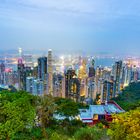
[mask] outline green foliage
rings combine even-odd
[[[99,140],[104,139],[105,140],[106,138],[106,130],[104,129],[100,129],[97,127],[84,127],[86,128],[82,128],[77,131],[74,136],[74,139],[77,140]]]
[[[72,100],[70,99],[59,98],[55,98],[55,102],[58,106],[57,113],[58,113],[67,117],[76,117],[74,116],[78,115],[79,111],[78,108],[79,110],[78,105],[78,104]]]
[[[77,103],[79,109],[84,109],[82,108],[88,109],[89,107],[90,106],[84,103]]]
[[[35,111],[33,100],[34,97],[29,94],[28,94],[24,92],[11,93],[6,91],[0,93],[0,139],[9,139],[14,137],[16,133],[20,131],[21,132],[28,130],[31,130],[34,125]]]
[[[114,121],[111,125],[109,130],[108,131],[108,135],[110,135],[112,140],[139,140],[140,138],[140,130],[139,132],[140,128],[140,108],[135,109],[137,110],[133,110],[122,114],[116,115],[114,115]]]
[[[36,106],[37,110],[38,121],[40,124],[41,128],[43,137],[47,139],[48,137],[46,130],[46,129],[49,125],[53,117],[53,113],[54,113],[57,107],[55,103],[54,104],[54,100],[52,96],[50,95],[43,95],[45,96],[38,97],[37,102],[37,108]]]
[[[55,133],[52,133],[51,138],[50,136],[49,140],[68,140],[70,138],[68,136],[60,134],[61,133],[58,134],[57,132],[53,132]]]
[[[40,120],[41,124],[41,126],[46,127],[48,126],[50,122],[49,122],[52,118],[53,117],[53,113],[56,111],[57,107],[55,103],[54,104],[54,100],[52,96],[50,95],[43,95],[45,96],[38,97],[37,112],[37,114]]]
[[[74,135],[75,132],[79,129],[83,127],[85,127],[85,125],[82,125],[84,124],[80,121],[76,120],[70,120],[67,119],[63,120],[60,124],[59,128],[62,130],[63,130],[63,134],[66,135],[70,136]]]
[[[124,110],[128,111],[132,109],[137,109],[135,108],[140,107],[140,82],[136,83],[132,83],[122,91],[122,94],[121,94],[116,98],[112,100],[116,101]]]

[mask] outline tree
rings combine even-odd
[[[112,140],[139,140],[140,138],[140,130],[139,132],[140,128],[140,108],[136,108],[138,109],[134,110],[124,113],[125,114],[114,115],[114,120],[110,127],[109,131],[108,129],[108,134],[110,135]]]
[[[49,125],[51,120],[52,120],[54,112],[56,111],[57,107],[55,103],[54,104],[54,100],[52,96],[50,95],[46,95],[38,97],[37,104],[37,116],[38,116],[42,131],[44,137],[46,138],[48,137],[47,134],[46,129]]]
[[[58,106],[57,111],[57,113],[68,118],[71,117],[76,117],[74,116],[78,115],[79,111],[78,108],[79,110],[78,105],[79,104],[70,99],[56,98],[55,97],[55,102]]]
[[[35,111],[35,107],[33,101],[33,96],[25,92],[21,91],[22,92],[13,93],[6,91],[0,93],[0,139],[10,139],[14,138],[15,134],[18,132],[22,132],[26,130],[31,130],[34,125]]]

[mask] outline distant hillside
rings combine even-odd
[[[136,82],[138,83],[132,83],[121,92],[123,93],[116,98],[112,100],[116,101],[124,110],[128,111],[132,109],[134,109],[138,107],[140,107],[140,82]]]

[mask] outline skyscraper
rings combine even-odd
[[[85,97],[86,97],[88,93],[87,82],[88,74],[87,76],[86,65],[86,60],[84,59],[83,58],[82,63],[78,72],[78,77],[80,80],[81,87],[80,88],[80,96]]]
[[[34,81],[33,79],[32,89],[32,93],[35,95],[43,95],[44,93],[44,82],[43,81],[39,79],[35,79]]]
[[[25,66],[26,67],[33,67],[33,58],[31,54],[27,54],[25,55],[24,53],[23,58]]]
[[[34,77],[26,77],[26,91],[30,93],[32,93],[33,89],[33,85]]]
[[[51,94],[52,96],[53,92],[53,69],[52,60],[53,62],[52,55],[52,51],[50,48],[48,51],[48,68],[47,66],[48,70],[48,80],[47,78],[48,82],[47,85],[48,83],[47,87],[48,85],[48,94]]]
[[[109,81],[105,80],[106,81],[102,81],[102,85],[101,94],[101,103],[104,102],[105,104],[105,101],[109,101],[110,99],[114,97],[114,92],[115,92],[114,88],[114,84],[113,81]]]
[[[24,82],[25,76],[24,67],[25,69],[22,58],[19,58],[18,61],[18,80],[19,88],[20,90],[24,90],[25,84],[24,86],[25,80]]]
[[[69,98],[69,87],[71,79],[75,76],[75,70],[71,69],[68,69],[65,74],[65,97],[68,98]]]
[[[1,63],[0,66],[0,84],[4,84],[5,82],[5,67],[4,63]]]
[[[95,75],[95,71],[94,64],[95,63],[94,59],[92,59],[89,69],[89,75],[87,76],[92,77],[96,76]]]
[[[38,58],[38,79],[45,80],[47,79],[47,57],[42,57]]]
[[[120,92],[120,80],[122,69],[122,61],[117,61],[116,63],[115,61],[114,74],[114,79],[116,82],[116,94],[119,94]]]

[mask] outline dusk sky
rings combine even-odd
[[[0,50],[7,50],[16,49],[20,47],[26,50],[46,50],[50,48],[57,51],[83,51],[92,53],[97,52],[120,53],[133,53],[139,54],[140,50],[140,0],[0,0]]]

